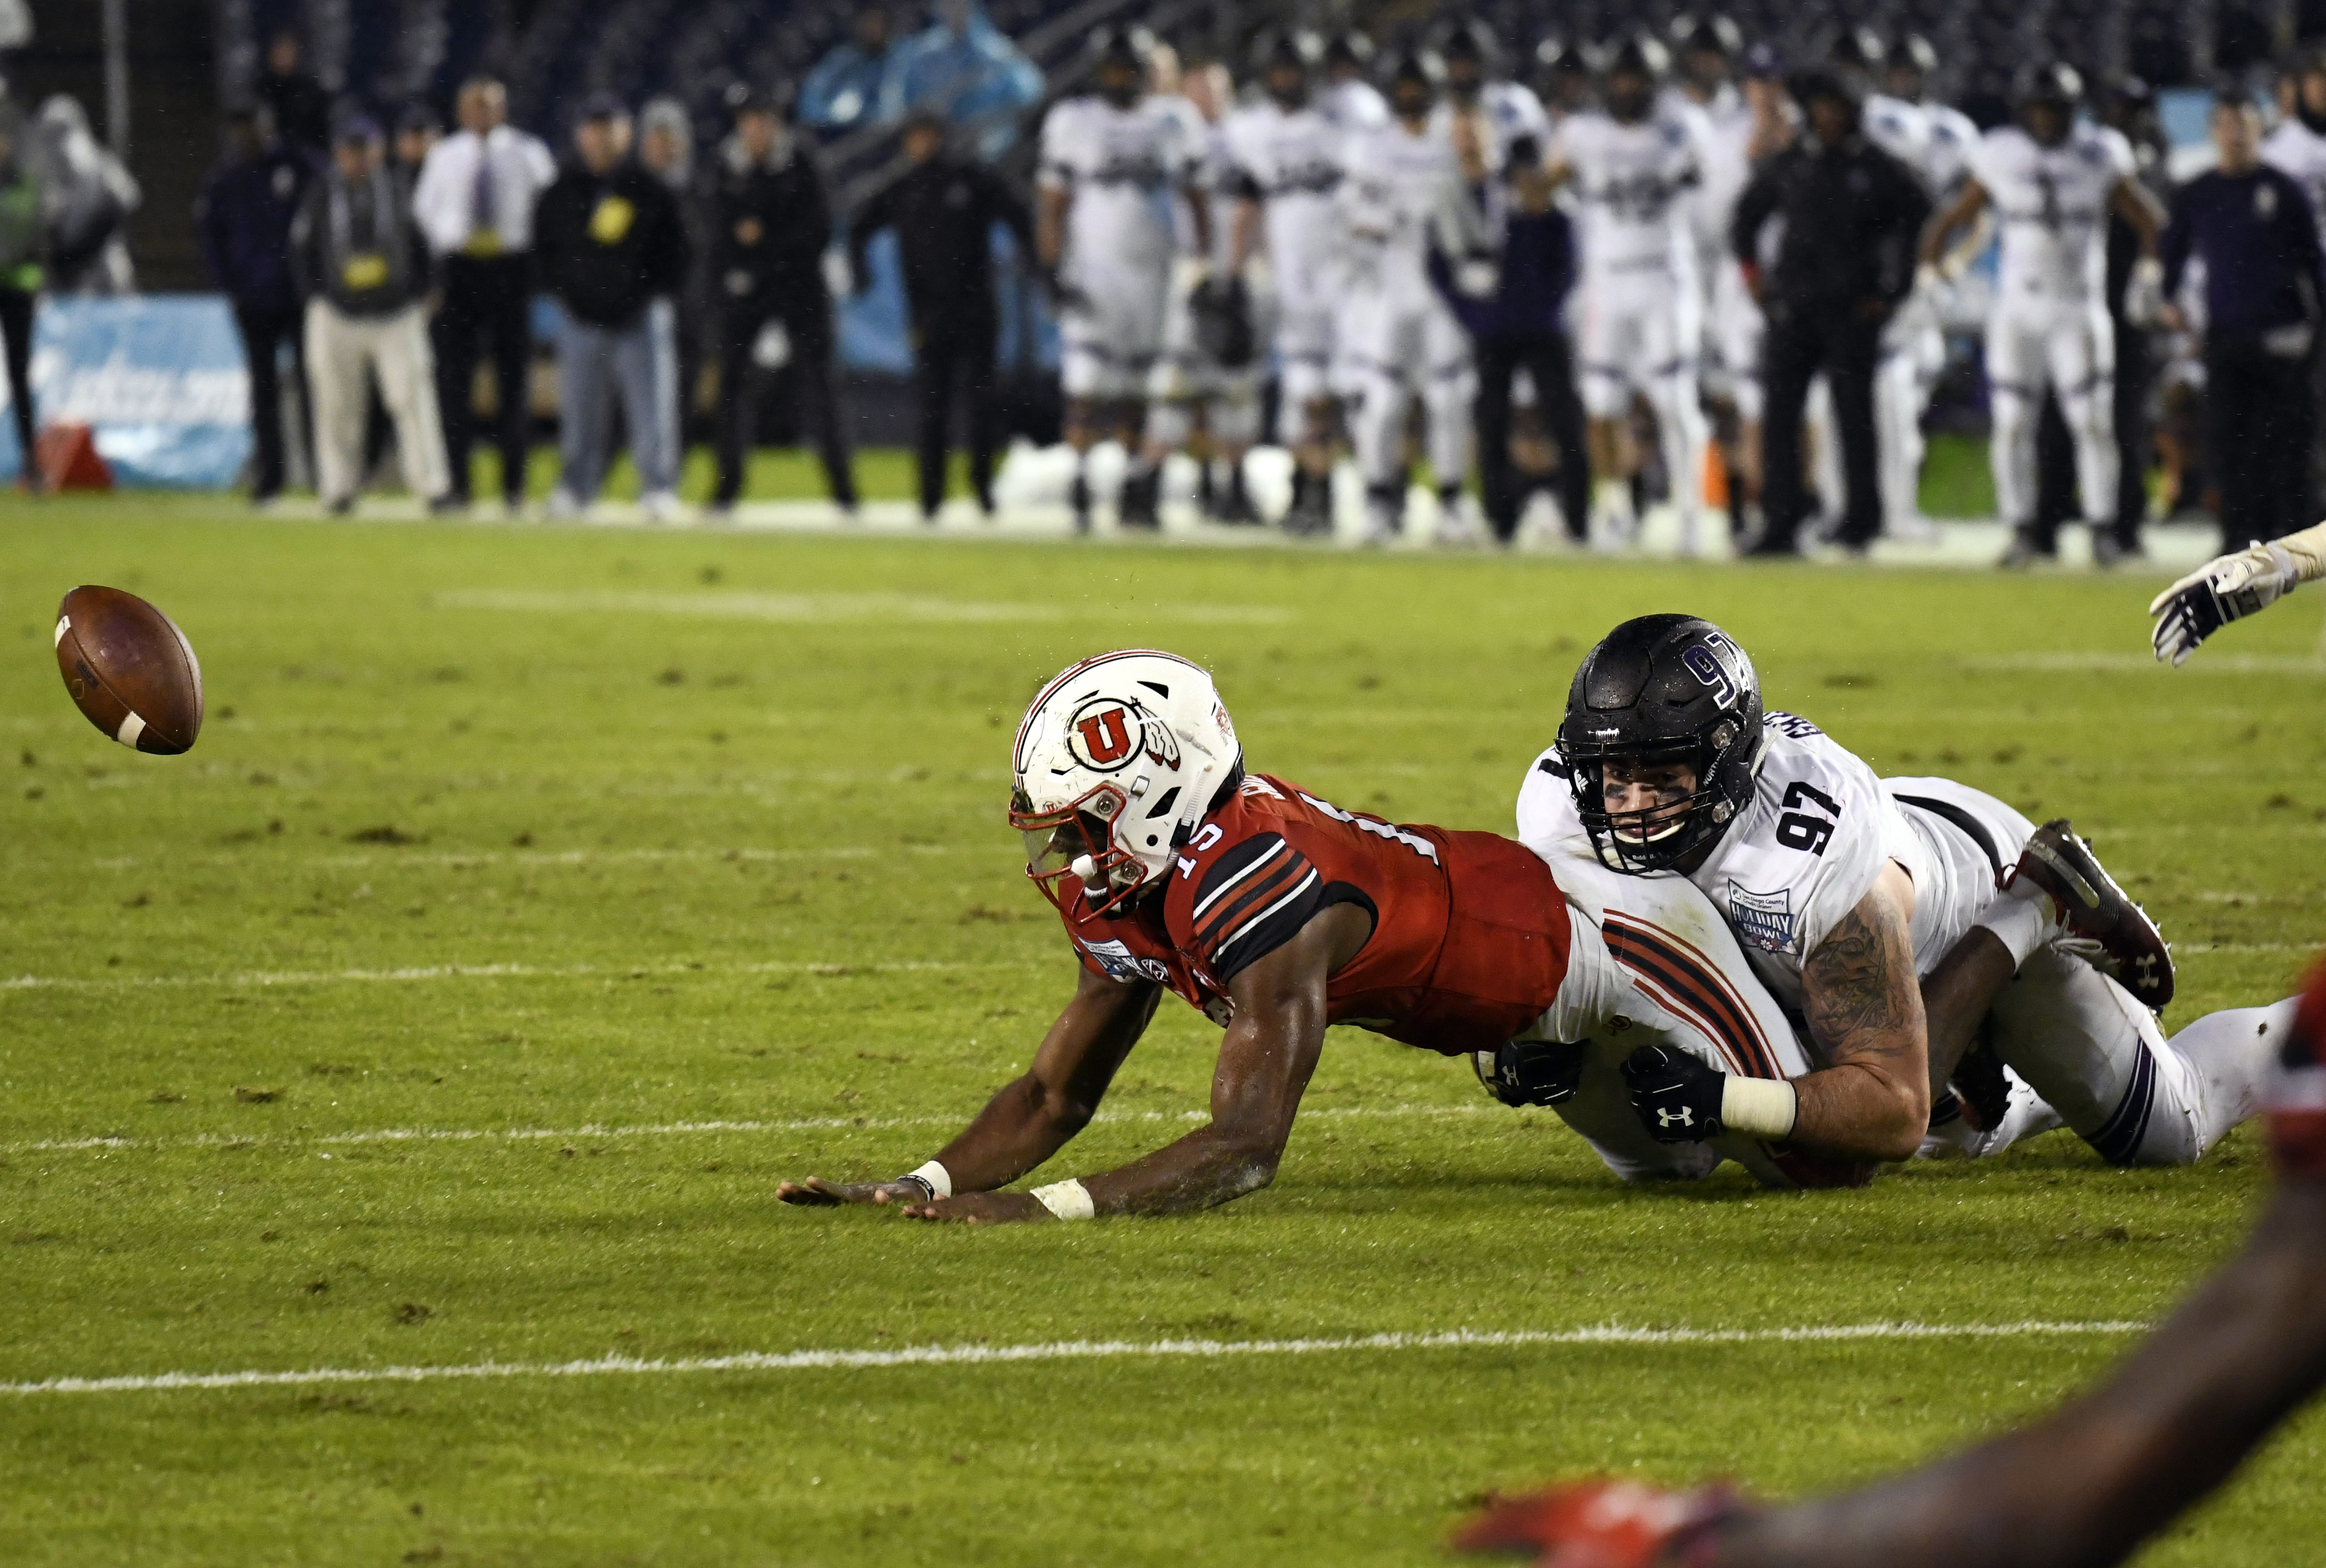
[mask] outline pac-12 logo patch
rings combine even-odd
[[[1789,888],[1764,894],[1745,889],[1732,880],[1727,883],[1726,894],[1731,921],[1739,934],[1751,943],[1771,953],[1786,950],[1794,944],[1795,931]]]
[[[1093,942],[1082,940],[1080,944],[1111,979],[1123,982],[1135,982],[1145,979],[1167,985],[1171,978],[1168,967],[1159,961],[1133,955],[1124,942],[1117,941]]]

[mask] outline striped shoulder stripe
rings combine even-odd
[[[1283,854],[1293,853],[1279,835],[1267,832],[1233,846],[1218,857],[1198,884],[1191,920],[1201,923],[1218,901]]]
[[[1661,988],[1679,1008],[1696,1018],[1744,1075],[1772,1079],[1784,1077],[1774,1053],[1751,1010],[1718,970],[1691,944],[1658,927],[1610,911],[1603,922],[1603,932],[1611,953],[1620,964]]]
[[[1305,857],[1279,840],[1279,850],[1253,868],[1252,874],[1238,881],[1204,916],[1190,923],[1198,946],[1216,950],[1214,944],[1223,947],[1223,934],[1243,924],[1253,911],[1271,906],[1282,896],[1286,889],[1315,877],[1314,868]]]
[[[1271,920],[1296,907],[1317,892],[1321,877],[1311,866],[1297,884],[1264,906],[1211,947],[1208,966],[1223,979],[1242,967],[1241,953],[1231,954],[1229,950],[1253,933],[1265,928]],[[1297,933],[1298,927],[1307,923],[1305,918],[1295,921],[1291,929],[1278,933],[1279,941],[1268,944],[1270,949]]]

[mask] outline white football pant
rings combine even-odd
[[[1419,297],[1408,290],[1384,287],[1366,290],[1352,303],[1348,324],[1350,357],[1358,376],[1362,404],[1353,422],[1358,468],[1369,487],[1395,483],[1401,472],[1405,423],[1411,396],[1418,390],[1427,411],[1428,459],[1438,486],[1461,483],[1468,475],[1474,438],[1471,419],[1476,380],[1468,336],[1433,291]]]
[[[1161,265],[1115,264],[1075,269],[1072,283],[1080,294],[1060,311],[1061,389],[1066,397],[1081,401],[1130,401],[1146,397],[1162,347],[1170,274],[1168,260]]]
[[[1680,512],[1683,538],[1693,545],[1700,530],[1703,458],[1709,431],[1698,401],[1697,348],[1701,334],[1695,286],[1660,273],[1649,280],[1595,280],[1586,284],[1582,300],[1578,351],[1581,399],[1587,415],[1611,421],[1626,415],[1634,389],[1648,399],[1656,419],[1659,442],[1673,499]]]
[[[2036,434],[2047,386],[2057,397],[2072,441],[2080,501],[2086,519],[2112,520],[2116,514],[2119,460],[2113,426],[2113,334],[2103,302],[2005,297],[1997,303],[1986,327],[1986,358],[1992,405],[1991,463],[1999,513],[2005,523],[2020,526],[2034,521],[2037,496]]]

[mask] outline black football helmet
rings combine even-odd
[[[1402,51],[1395,57],[1384,77],[1382,89],[1391,101],[1392,109],[1402,113],[1398,102],[1400,88],[1416,85],[1421,88],[1428,103],[1434,104],[1447,81],[1443,60],[1432,51],[1416,48]]]
[[[1091,34],[1087,45],[1100,94],[1119,107],[1127,107],[1144,95],[1154,48],[1154,36],[1143,28],[1110,24],[1101,26]]]
[[[1314,32],[1299,30],[1267,29],[1255,39],[1251,53],[1251,71],[1265,91],[1289,110],[1307,100],[1310,82],[1324,59],[1324,42]],[[1276,86],[1279,73],[1298,73],[1298,87],[1280,93]]]
[[[1376,53],[1374,43],[1367,34],[1354,30],[1343,30],[1333,34],[1324,43],[1323,63],[1327,71],[1344,70],[1362,75],[1370,70]]]
[[[1827,54],[1828,62],[1835,67],[1870,76],[1881,70],[1886,62],[1889,51],[1880,33],[1869,26],[1851,26],[1844,29],[1829,46]]]
[[[1733,59],[1744,51],[1742,31],[1729,16],[1717,13],[1701,15],[1683,14],[1674,19],[1668,31],[1671,48],[1678,55],[1697,52],[1718,55],[1724,59]]]
[[[1918,78],[1927,78],[1936,73],[1940,63],[1936,50],[1927,38],[1919,33],[1908,32],[1899,36],[1891,45],[1884,60],[1886,70],[1897,74],[1912,73]]]
[[[1615,627],[1586,656],[1574,676],[1558,742],[1582,821],[1603,864],[1621,873],[1645,875],[1672,870],[1694,852],[1717,841],[1751,802],[1764,754],[1763,699],[1756,673],[1745,652],[1713,623],[1686,615],[1661,614],[1635,618]],[[1607,765],[1615,761],[1689,765],[1697,775],[1694,793],[1677,804],[1619,812],[1609,811],[1604,787]]]
[[[2085,87],[2080,73],[2062,60],[2032,61],[2021,68],[2014,79],[2013,94],[2014,104],[2021,108],[2038,104],[2052,106],[2072,113],[2081,104]]]

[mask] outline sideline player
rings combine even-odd
[[[1529,770],[1518,801],[1519,837],[1543,854],[1582,840],[1607,866],[1636,877],[1685,876],[1722,906],[1760,978],[1782,1004],[1801,1013],[1827,1067],[1793,1084],[1798,1103],[1773,1122],[1722,1116],[1724,1083],[1675,1058],[1627,1062],[1637,1108],[1672,1137],[1710,1125],[1736,1125],[1831,1152],[1898,1160],[1914,1154],[1933,1125],[1932,1083],[1955,1077],[1977,1019],[1989,1016],[1992,1053],[2102,1156],[2116,1164],[2192,1164],[2220,1135],[2247,1118],[2291,1016],[2291,1003],[2209,1014],[2166,1040],[2154,1015],[2172,996],[2172,963],[2160,934],[2062,821],[2037,828],[2003,802],[1944,778],[1884,779],[1803,718],[1763,710],[1757,676],[1744,651],[1710,622],[1661,614],[1623,623],[1586,655],[1575,676],[1558,739]],[[2016,979],[1994,1001],[1939,1029],[1929,1020],[1917,977],[1944,978]],[[1981,1111],[1988,1128],[2025,1114],[2017,1092]],[[2070,936],[2099,943],[2117,979],[2061,944]],[[1683,1106],[1693,1113],[1675,1133],[1670,1117]]]
[[[1555,1043],[1642,1036],[1731,1066],[1774,1094],[1808,1062],[1709,902],[1683,883],[1638,883],[1583,861],[1549,862],[1502,836],[1393,824],[1335,806],[1277,776],[1247,772],[1233,725],[1208,673],[1170,654],[1130,649],[1072,665],[1036,695],[1014,741],[1011,821],[1025,835],[1030,875],[1057,907],[1080,965],[1078,986],[1022,1076],[1001,1089],[963,1133],[910,1176],[873,1183],[785,1183],[778,1193],[788,1203],[897,1203],[916,1218],[990,1221],[1200,1210],[1268,1185],[1276,1173],[1328,1024],[1351,1023],[1415,1047],[1466,1057],[1514,1103],[1555,1099],[1621,1174],[1701,1176],[1726,1155],[1776,1185],[1853,1180],[1856,1171],[1726,1134],[1715,1145],[1661,1146],[1645,1137],[1622,1099],[1576,1095],[1577,1053]],[[1121,1169],[1019,1194],[993,1191],[1045,1164],[1088,1122],[1168,989],[1224,1027],[1207,1126]]]
[[[1104,434],[1115,435],[1128,461],[1118,512],[1122,524],[1143,528],[1158,525],[1158,475],[1143,442],[1144,399],[1159,354],[1175,249],[1174,197],[1186,194],[1199,235],[1207,235],[1207,212],[1195,178],[1202,149],[1192,142],[1186,116],[1146,92],[1151,42],[1142,30],[1107,25],[1093,36],[1097,93],[1064,101],[1050,109],[1042,131],[1036,245],[1038,263],[1058,281],[1065,437],[1077,459],[1070,493],[1075,530],[1090,527],[1089,450]]]
[[[1323,48],[1312,33],[1272,31],[1256,43],[1253,65],[1266,100],[1236,109],[1225,123],[1228,190],[1234,201],[1231,223],[1231,261],[1239,271],[1256,250],[1266,254],[1272,284],[1273,347],[1279,387],[1276,437],[1295,457],[1293,496],[1284,525],[1295,534],[1322,534],[1332,528],[1331,487],[1335,407],[1331,379],[1337,271],[1335,195],[1342,179],[1340,151],[1344,135],[1311,99]]]
[[[2105,302],[2105,227],[2112,211],[2137,234],[2145,267],[2154,268],[2162,218],[2154,199],[2138,183],[2133,149],[2119,131],[2078,120],[2082,79],[2063,62],[2041,62],[2024,69],[2014,85],[2018,123],[1986,132],[1971,158],[1969,173],[1955,200],[1931,220],[1921,246],[1920,261],[1935,269],[1953,236],[1992,203],[2000,219],[2001,248],[1996,293],[1985,340],[1993,404],[1991,461],[1999,511],[2015,533],[2002,564],[2016,568],[2035,559],[2035,434],[2047,385],[2058,398],[2073,441],[2079,500],[2096,535],[2112,530],[2120,474],[2113,421],[2113,331]]]
[[[1357,460],[1366,486],[1366,541],[1382,543],[1400,531],[1407,487],[1403,444],[1406,418],[1417,384],[1428,420],[1428,454],[1440,500],[1440,538],[1475,538],[1480,531],[1465,488],[1473,446],[1471,415],[1475,374],[1468,336],[1428,280],[1428,259],[1433,241],[1447,256],[1465,260],[1483,246],[1483,232],[1452,142],[1430,132],[1430,118],[1445,75],[1442,62],[1424,50],[1400,55],[1389,75],[1391,123],[1350,135],[1336,200],[1348,263],[1348,311],[1342,329],[1362,401],[1353,422]]]
[[[1483,176],[1498,176],[1505,171],[1512,144],[1526,137],[1539,148],[1547,143],[1552,128],[1546,109],[1532,89],[1503,74],[1501,45],[1484,23],[1473,20],[1451,24],[1437,49],[1445,67],[1445,95],[1430,113],[1431,133],[1453,141],[1457,123],[1466,123],[1483,154]]]
[[[2149,612],[2155,620],[2152,639],[2156,659],[2180,665],[2222,625],[2259,612],[2304,582],[2326,579],[2326,522],[2292,534],[2221,556],[2175,582],[2151,603]]]
[[[1718,1485],[1677,1494],[1628,1480],[1589,1480],[1496,1503],[1457,1538],[1462,1548],[1506,1554],[1537,1548],[1545,1568],[1589,1563],[1599,1568],[2019,1568],[2031,1563],[2116,1564],[2228,1478],[2275,1428],[2326,1386],[2326,965],[2312,978],[2266,1098],[2276,1190],[2240,1253],[2197,1291],[2098,1387],[2015,1432],[1909,1473],[1835,1497],[1763,1510]]]
[[[1656,94],[1667,60],[1661,43],[1643,35],[1628,40],[1611,57],[1603,74],[1603,108],[1570,116],[1559,125],[1552,147],[1552,179],[1572,188],[1579,211],[1579,368],[1596,493],[1591,533],[1603,548],[1627,545],[1637,533],[1630,481],[1640,467],[1629,429],[1631,399],[1636,390],[1653,408],[1670,488],[1680,514],[1683,550],[1691,553],[1700,546],[1702,455],[1707,433],[1696,387],[1700,310],[1686,198],[1702,180],[1698,139],[1681,118],[1658,110]]]

